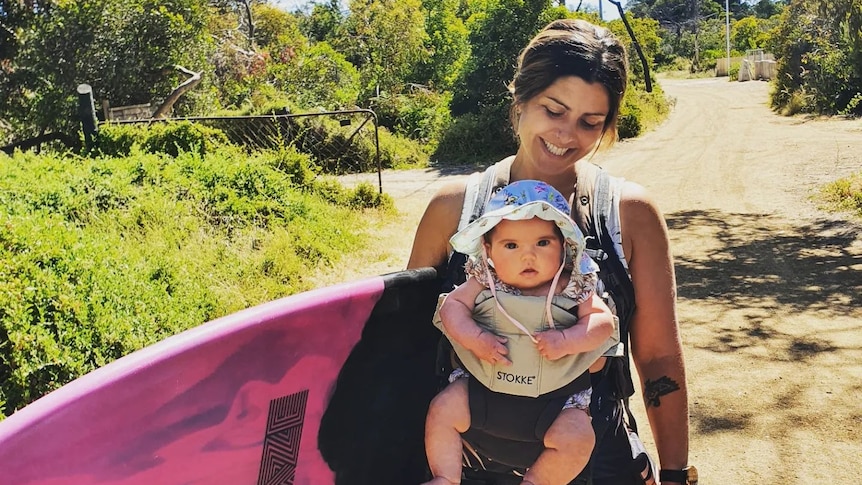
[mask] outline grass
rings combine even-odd
[[[820,200],[826,209],[836,211],[845,211],[850,213],[857,219],[862,220],[862,171],[847,177],[830,183],[823,187],[820,193]]]
[[[62,154],[0,156],[0,418],[81,375],[133,351],[223,315],[313,287],[312,274],[340,263],[345,256],[372,244],[366,218],[382,218],[393,211],[392,200],[367,183],[348,190],[330,178],[316,175],[308,157],[290,149],[252,154],[226,147],[212,152],[184,151],[175,156],[134,151],[129,156],[88,158]]]

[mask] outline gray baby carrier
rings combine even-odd
[[[645,477],[653,474],[654,467],[637,439],[635,420],[628,407],[628,399],[634,392],[628,353],[628,336],[630,320],[634,310],[634,289],[627,271],[617,253],[612,236],[608,231],[608,220],[612,203],[609,174],[589,162],[579,162],[578,181],[572,211],[573,218],[586,237],[586,252],[600,267],[599,277],[604,287],[606,300],[619,320],[620,345],[614,356],[608,357],[601,372],[591,375],[587,373],[557,391],[534,398],[497,394],[472,380],[468,383],[471,418],[471,427],[463,436],[465,443],[464,484],[497,484],[520,483],[518,475],[531,465],[544,449],[543,437],[551,423],[555,420],[568,396],[593,385],[593,397],[590,409],[596,438],[595,451],[600,450],[602,435],[622,425],[616,412],[619,401],[623,403],[632,441],[632,473]],[[482,176],[469,221],[473,221],[482,214],[486,202],[494,191],[508,183],[508,160],[488,168]],[[449,291],[466,280],[463,269],[467,256],[454,252],[448,263],[443,291]],[[442,385],[456,363],[448,341],[445,337],[440,340],[437,371]],[[590,484],[590,464],[571,484]]]

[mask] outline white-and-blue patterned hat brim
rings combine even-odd
[[[584,274],[598,271],[597,265],[583,253],[585,243],[583,234],[576,226],[570,217],[546,200],[534,200],[521,205],[505,205],[490,211],[484,214],[450,238],[450,243],[454,250],[462,253],[476,260],[480,259],[483,253],[484,235],[503,220],[527,220],[536,217],[555,223],[562,233],[567,251],[567,261],[579,261],[577,272]]]

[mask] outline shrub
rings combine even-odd
[[[277,150],[266,152],[262,155],[268,159],[268,164],[273,168],[286,175],[292,184],[298,187],[306,187],[310,186],[320,171],[320,167],[314,164],[310,156],[297,151],[292,147],[284,147]]]
[[[508,114],[503,109],[490,112],[484,112],[480,114],[465,114],[455,119],[448,129],[444,132],[438,145],[431,158],[437,163],[444,165],[477,164],[489,164],[514,153],[517,149],[517,142],[508,122]]]
[[[308,157],[288,149],[249,156],[240,150],[227,150],[218,153],[182,152],[175,156],[137,152],[126,158],[86,158],[26,153],[3,158],[0,171],[0,342],[0,418],[77,377],[137,349],[207,321],[253,305],[308,289],[307,275],[317,266],[335,264],[348,250],[361,244],[362,209],[391,210],[391,200],[368,183],[347,190],[331,178],[324,182],[313,173]],[[317,193],[324,186],[329,193]]]
[[[620,139],[633,138],[641,134],[643,127],[641,121],[642,112],[638,105],[629,102],[626,99],[621,107],[618,122],[618,135]]]
[[[385,128],[381,127],[378,131],[379,144],[381,163],[382,168],[395,168],[424,167],[428,165],[429,161],[429,156],[425,151],[421,143],[410,139],[402,138],[392,134]],[[372,166],[368,168],[373,169],[377,167]],[[372,171],[368,169],[364,171]]]
[[[452,119],[449,107],[451,100],[451,94],[445,93],[441,94],[422,87],[415,87],[410,94],[401,94],[395,95],[383,94],[374,99],[372,108],[377,115],[379,125],[386,127],[394,133],[426,144],[435,142],[451,123]]]
[[[106,124],[101,126],[97,140],[98,153],[109,156],[126,156],[130,154],[133,146],[137,145],[143,150],[150,153],[163,153],[176,156],[183,151],[194,151],[202,155],[212,151],[228,142],[227,137],[222,131],[199,124],[186,121],[178,122],[155,122],[147,124],[140,123],[130,124]]]
[[[619,139],[633,138],[638,136],[644,132],[654,128],[665,119],[669,110],[668,101],[659,83],[653,83],[651,93],[646,92],[642,85],[636,83],[628,87],[620,112],[618,124]]]
[[[827,185],[822,190],[822,194],[828,207],[832,209],[852,212],[857,217],[862,218],[862,171],[843,179],[838,180]]]
[[[817,6],[806,2],[793,2],[782,12],[780,24],[772,36],[769,47],[776,54],[777,64],[776,88],[772,93],[771,101],[773,108],[786,113],[805,112],[815,112],[825,114],[837,114],[846,111],[856,94],[862,91],[862,72],[859,68],[860,48],[858,23],[860,19],[856,12],[850,14],[850,27],[847,23],[848,19],[839,15],[831,16],[817,10]],[[828,10],[825,3],[823,8]]]

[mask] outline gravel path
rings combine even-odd
[[[704,483],[857,483],[862,475],[862,412],[858,403],[862,400],[862,225],[845,215],[821,212],[810,198],[821,184],[862,170],[862,120],[826,119],[776,116],[767,106],[770,85],[762,82],[730,83],[725,79],[661,80],[665,92],[676,101],[674,109],[665,124],[638,139],[620,143],[594,160],[611,171],[646,186],[664,211],[670,229],[679,289],[679,312],[688,367],[692,426],[691,461],[700,468]],[[395,198],[400,214],[385,221],[368,221],[382,244],[365,252],[361,267],[330,270],[318,280],[324,284],[399,270],[406,264],[414,229],[429,198],[441,184],[466,176],[461,170],[385,171],[382,188]],[[649,430],[638,402],[634,406],[643,430]],[[648,431],[643,432],[648,447],[653,445]]]

